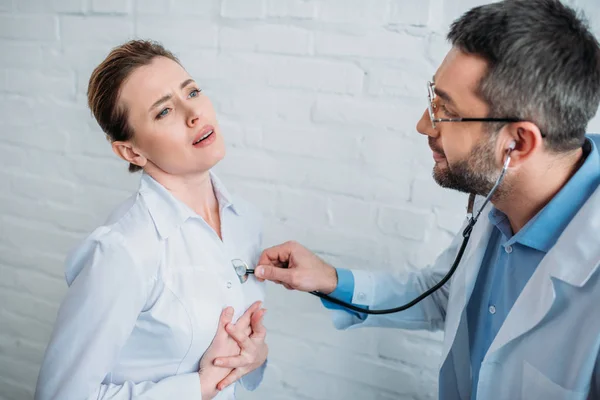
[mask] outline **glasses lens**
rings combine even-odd
[[[428,98],[428,109],[431,122],[433,129],[435,129],[435,119],[433,105],[434,96],[433,85],[431,82],[427,82]]]

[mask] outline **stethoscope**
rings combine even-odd
[[[448,273],[435,285],[411,301],[399,307],[389,309],[373,310],[360,307],[340,300],[316,291],[309,292],[309,293],[333,303],[357,312],[376,315],[396,313],[411,308],[424,299],[445,285],[446,282],[451,278],[460,262],[464,253],[474,226],[483,210],[501,183],[509,166],[511,158],[510,154],[517,144],[513,141],[507,149],[507,156],[500,174],[494,185],[477,213],[473,217],[472,210],[472,202],[475,196],[471,195],[470,204],[467,216],[469,221],[462,233],[463,241],[453,264]],[[231,260],[236,273],[241,283],[246,282],[249,274],[254,274],[255,269],[250,269],[245,262],[239,259]]]

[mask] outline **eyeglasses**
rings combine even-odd
[[[437,128],[436,127],[436,123],[443,122],[519,122],[524,120],[516,118],[448,118],[435,118],[435,110],[437,109],[437,105],[435,102],[436,97],[435,90],[435,84],[429,81],[427,82],[428,98],[428,108],[429,114],[433,129]],[[544,137],[543,133],[541,137]]]

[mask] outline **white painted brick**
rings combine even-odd
[[[267,15],[271,17],[289,17],[297,19],[312,19],[316,16],[317,8],[317,0],[267,0]]]
[[[445,231],[437,229],[432,229],[426,236],[425,240],[412,247],[408,255],[408,261],[411,266],[415,268],[422,268],[433,264],[437,258],[450,244],[454,236]],[[452,265],[448,265],[449,270]]]
[[[34,388],[32,384],[27,385],[16,382],[12,379],[4,378],[0,375],[0,386],[2,389],[2,393],[0,393],[0,399],[5,400],[11,400],[30,399],[34,397]]]
[[[13,10],[13,1],[11,0],[0,0],[0,12],[8,12],[12,10]]]
[[[325,22],[359,24],[362,26],[369,24],[382,24],[386,21],[389,10],[388,2],[383,0],[374,1],[354,0],[327,0],[319,3],[318,19]]]
[[[371,131],[364,139],[361,150],[364,159],[366,163],[376,166],[382,169],[382,174],[386,171],[391,172],[394,176],[405,171],[412,165],[423,159],[431,156],[431,151],[427,144],[425,137],[415,134],[411,137],[407,138],[402,136],[397,133],[390,133],[383,131]]]
[[[73,72],[64,71],[62,72],[58,71],[54,73],[47,71],[45,73],[40,70],[7,69],[3,71],[0,69],[0,76],[4,76],[5,81],[0,90],[8,93],[41,97],[57,98],[63,100],[70,100],[74,99],[75,93],[75,77]]]
[[[58,35],[57,18],[50,15],[35,15],[21,16],[4,14],[0,16],[0,38],[19,40],[54,41],[58,39]]]
[[[377,335],[377,339],[378,353],[381,358],[408,364],[420,368],[428,369],[432,371],[437,371],[440,365],[442,358],[442,342],[422,338],[416,335],[411,331],[406,331],[380,330]]]
[[[51,227],[42,225],[39,221],[29,221],[25,219],[4,215],[0,215],[0,221],[2,225],[0,228],[0,239],[5,243],[14,246],[19,246],[25,243],[35,243],[38,251],[45,252],[56,252],[67,255],[67,253],[77,241],[77,236]]]
[[[386,207],[382,207],[379,211],[378,222],[381,231],[387,234],[410,239],[418,240],[422,240],[431,223],[431,214],[425,211],[417,209],[406,209]]]
[[[263,25],[243,29],[230,27],[222,27],[220,33],[220,44],[221,48],[229,50],[236,50],[266,52],[288,54],[307,54],[310,48],[311,40],[310,32],[304,29],[290,26],[276,25]]]
[[[425,0],[417,2],[413,1],[397,0],[392,0],[389,22],[403,25],[426,26],[429,19],[429,11],[431,6],[430,1],[432,0]]]
[[[460,209],[452,211],[440,209],[434,209],[436,223],[438,228],[442,229],[446,231],[451,234],[456,234],[466,220],[466,205],[464,210],[460,210]]]
[[[0,304],[3,304],[3,309],[11,313],[12,313],[38,320],[52,326],[58,310],[58,305],[55,303],[49,303],[46,301],[42,301],[28,294],[20,293],[14,289],[2,289],[0,292]]]
[[[176,19],[166,19],[163,17],[145,16],[138,19],[135,32],[138,37],[146,39],[150,39],[158,41],[168,49],[174,52],[178,52],[190,48],[207,47],[209,48],[217,46],[217,39],[218,33],[216,25],[209,23],[198,23],[197,19],[180,17]],[[189,29],[193,26],[193,34]]]
[[[135,2],[135,13],[138,15],[167,15],[169,11],[169,0],[139,0]]]
[[[292,338],[288,338],[273,334],[271,336],[272,348],[278,350],[279,357],[296,360],[311,366],[310,370],[337,375],[343,375],[343,377],[356,383],[360,383],[401,393],[412,393],[410,389],[418,384],[419,380],[414,371],[400,365],[394,366],[378,360],[359,358],[352,354],[335,352],[332,348],[321,346],[311,346],[310,348],[303,343],[299,343]]]
[[[67,133],[63,131],[57,131],[56,127],[48,126],[13,126],[7,123],[2,129],[7,133],[0,137],[0,142],[8,143],[13,145],[26,146],[43,150],[47,150],[59,152],[66,150],[68,141]]]
[[[376,335],[373,330],[357,330],[339,331],[334,328],[330,319],[329,311],[319,312],[318,314],[308,313],[298,315],[298,318],[290,319],[285,318],[285,314],[289,312],[289,306],[281,307],[281,311],[274,312],[265,319],[265,325],[269,327],[270,331],[277,334],[285,334],[290,331],[303,338],[304,341],[318,345],[325,345],[349,352],[362,354],[366,356],[376,354],[377,350],[377,345],[375,339]],[[302,293],[307,300],[313,301],[306,293]]]
[[[339,196],[331,195],[329,198],[329,211],[331,215],[332,225],[343,232],[370,232],[376,229],[376,207],[371,203],[365,200],[350,198],[346,196]]]
[[[219,15],[220,7],[221,7],[220,0],[179,0],[175,1],[170,1],[169,6],[170,14],[175,16],[174,20],[178,19],[180,15],[191,16],[189,15],[199,16],[205,18],[213,17],[215,18]]]
[[[67,289],[64,279],[64,259],[68,250],[138,188],[140,174],[129,175],[126,164],[115,156],[85,104],[89,75],[114,46],[139,35],[159,40],[176,53],[214,104],[227,144],[227,156],[215,169],[230,190],[254,204],[264,215],[263,246],[271,246],[293,238],[313,249],[327,262],[340,267],[399,272],[413,271],[434,261],[451,240],[464,218],[467,196],[438,187],[430,176],[433,163],[425,138],[414,129],[425,108],[425,85],[450,47],[445,38],[450,20],[481,0],[247,0],[0,0],[0,164],[0,381],[0,400],[32,399],[37,369],[50,334],[53,315]],[[326,400],[343,398],[366,400],[424,400],[437,398],[437,370],[442,334],[377,329],[336,332],[319,298],[271,284],[267,285],[269,364],[262,386],[255,392],[239,391],[240,400]],[[596,32],[600,33],[594,0],[574,0],[570,3],[584,8]],[[590,124],[590,131],[600,126],[598,116]]]
[[[414,104],[414,101],[404,100],[394,102],[388,101],[378,101],[367,99],[358,99],[339,96],[327,96],[321,95],[317,101],[313,113],[313,121],[319,123],[338,123],[356,126],[357,124],[367,132],[371,131],[375,128],[396,129],[406,129],[407,123],[413,133],[418,117],[423,111],[421,106]]]
[[[132,9],[132,0],[92,0],[92,10],[94,13],[117,14],[127,14],[131,13]]]
[[[307,226],[325,226],[329,223],[328,210],[328,205],[327,198],[322,194],[309,193],[302,190],[292,190],[284,188],[279,190],[277,204],[275,208],[275,216],[283,222],[292,221]]]
[[[25,148],[14,146],[10,146],[0,143],[0,157],[3,161],[4,170],[11,172],[19,172],[25,169],[31,173],[40,176],[45,176],[56,179],[72,179],[74,175],[71,161],[62,154],[46,152],[33,148]]]
[[[386,31],[376,31],[371,33],[358,33],[354,34],[332,33],[318,33],[315,37],[315,50],[317,54],[336,56],[344,56],[367,57],[387,59],[413,59],[420,56],[424,53],[426,42],[426,38],[409,35],[402,35],[396,32]]]
[[[265,0],[223,0],[221,12],[221,15],[226,18],[247,19],[257,19],[264,18],[265,14]]]
[[[1,330],[1,334],[13,337],[18,337],[38,343],[44,343],[49,340],[52,330],[52,326],[30,318],[8,312],[2,308],[0,308],[0,318],[2,318],[3,324]]]
[[[21,12],[34,13],[54,12],[57,13],[84,13],[87,9],[87,0],[14,0],[14,5],[17,11]]]
[[[431,174],[427,175],[423,173],[418,175],[413,183],[412,202],[422,208],[429,207],[438,207],[446,211],[460,211],[466,214],[466,209],[468,197],[466,194],[453,190],[442,188],[436,183]]]
[[[39,247],[33,248],[29,245],[26,252],[21,249],[9,246],[8,243],[0,242],[0,264],[12,266],[26,273],[32,270],[40,271],[46,274],[60,279],[64,279],[64,261],[66,254],[55,251],[46,252],[40,251]]]
[[[435,70],[423,62],[406,61],[403,65],[389,66],[379,64],[368,69],[367,74],[368,88],[367,90],[369,94],[376,96],[409,97],[419,98],[419,96],[423,98],[423,107],[426,107],[426,82],[430,80]]]
[[[64,280],[34,271],[20,268],[16,268],[0,265],[0,276],[2,276],[2,280],[0,280],[0,287],[18,290],[22,293],[26,293],[32,296],[36,296],[54,304],[58,304],[66,291],[66,284]],[[3,349],[0,353],[7,353]]]
[[[66,15],[60,17],[60,37],[63,43],[68,45],[77,44],[99,44],[107,46],[107,50],[124,42],[133,37],[133,21],[123,17],[103,16],[94,16],[90,17]]]
[[[269,84],[277,87],[305,89],[328,92],[347,94],[356,94],[362,91],[364,72],[354,64],[325,61],[303,60],[289,57],[291,58],[272,58],[269,62],[271,72],[268,79]]]
[[[119,190],[134,190],[138,187],[140,178],[139,174],[133,174],[128,172],[128,164],[124,161],[114,156],[109,159],[104,159],[100,158],[94,159],[87,157],[73,156],[73,167],[75,177],[82,183],[108,187]]]
[[[243,118],[248,124],[256,124],[268,121],[279,123],[285,122],[290,124],[305,123],[309,121],[314,100],[314,95],[307,93],[302,93],[264,88],[260,90],[256,88],[232,88],[228,86],[221,88],[216,88],[212,91],[211,98],[218,106],[221,116]]]
[[[344,255],[376,263],[379,259],[388,259],[385,246],[381,245],[378,241],[370,236],[362,235],[355,235],[331,229],[316,229],[309,229],[308,235],[306,241],[306,246],[313,251],[337,255]]]
[[[44,55],[42,49],[39,45],[25,42],[21,43],[8,40],[0,40],[0,47],[3,51],[3,55],[0,59],[0,66],[7,68],[34,67],[39,67],[44,59]]]
[[[352,132],[341,129],[336,130],[313,128],[300,129],[284,125],[275,125],[264,128],[263,137],[263,148],[281,153],[293,154],[313,158],[318,158],[328,160],[346,160],[355,162],[359,160],[359,154],[360,138],[356,132]]]
[[[54,180],[47,177],[43,178],[38,176],[27,174],[21,172],[9,173],[0,170],[0,180],[9,183],[8,187],[11,195],[22,196],[34,200],[39,200],[42,194],[44,201],[51,201],[66,204],[72,203],[76,189],[74,183],[62,180]],[[2,193],[1,195],[8,195],[8,193]]]

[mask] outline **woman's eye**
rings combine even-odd
[[[169,109],[167,108],[163,109],[156,117],[156,119],[159,119],[164,117],[169,114]]]
[[[194,89],[190,92],[189,97],[197,97],[201,92],[201,90],[199,89]]]

